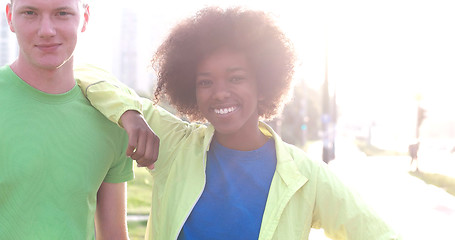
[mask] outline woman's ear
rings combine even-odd
[[[265,99],[265,97],[261,94],[259,95],[258,96],[258,101],[264,101]]]
[[[265,97],[263,91],[261,91],[261,90],[258,86],[257,93],[258,93],[257,98],[258,102],[264,101],[265,99]]]

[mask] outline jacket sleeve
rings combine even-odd
[[[97,109],[111,121],[119,125],[119,121],[122,114],[128,110],[135,110],[143,115],[141,99],[135,92],[119,81],[117,79],[114,75],[102,69],[92,65],[82,65],[74,68],[74,74],[76,81],[83,93],[89,100],[93,106]]]
[[[363,240],[361,239],[380,240],[393,240],[401,238],[384,220],[380,218],[378,214],[363,201],[360,195],[341,182],[341,180],[329,169],[321,166],[319,170],[317,188],[317,193],[313,218],[313,227],[324,229],[325,234],[332,239]]]
[[[83,93],[89,100],[92,105],[113,122],[122,125],[119,121],[122,114],[128,110],[135,110],[142,114],[149,125],[155,133],[160,139],[158,160],[155,164],[155,172],[161,172],[171,166],[175,153],[180,151],[181,143],[197,129],[203,128],[203,124],[192,124],[179,118],[161,107],[153,104],[149,99],[139,97],[135,92],[119,81],[110,73],[100,68],[90,65],[86,65],[75,68],[75,78]]]

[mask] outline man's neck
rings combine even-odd
[[[53,69],[40,68],[29,64],[25,64],[18,59],[11,64],[11,69],[25,82],[31,86],[43,92],[51,94],[61,94],[67,92],[73,88],[75,84],[73,73],[73,63],[69,61],[57,68]]]

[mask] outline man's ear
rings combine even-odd
[[[81,32],[85,32],[90,16],[90,14],[89,5],[85,5],[83,6],[84,10],[84,14],[83,16],[84,18],[82,27]]]
[[[12,22],[12,7],[11,3],[10,3],[6,5],[6,16],[10,30],[15,33],[15,32]]]

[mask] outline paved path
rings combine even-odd
[[[416,240],[455,240],[455,197],[435,186],[426,184],[419,179],[409,174],[409,158],[405,156],[401,157],[367,157],[359,152],[349,141],[342,142],[338,141],[337,146],[337,159],[329,163],[329,167],[364,197],[366,201],[372,205],[380,215],[396,229],[405,239]],[[322,231],[316,230],[310,234],[310,240],[319,240],[326,239]],[[308,151],[313,157],[319,158],[318,145]],[[436,166],[434,172],[438,172]]]

